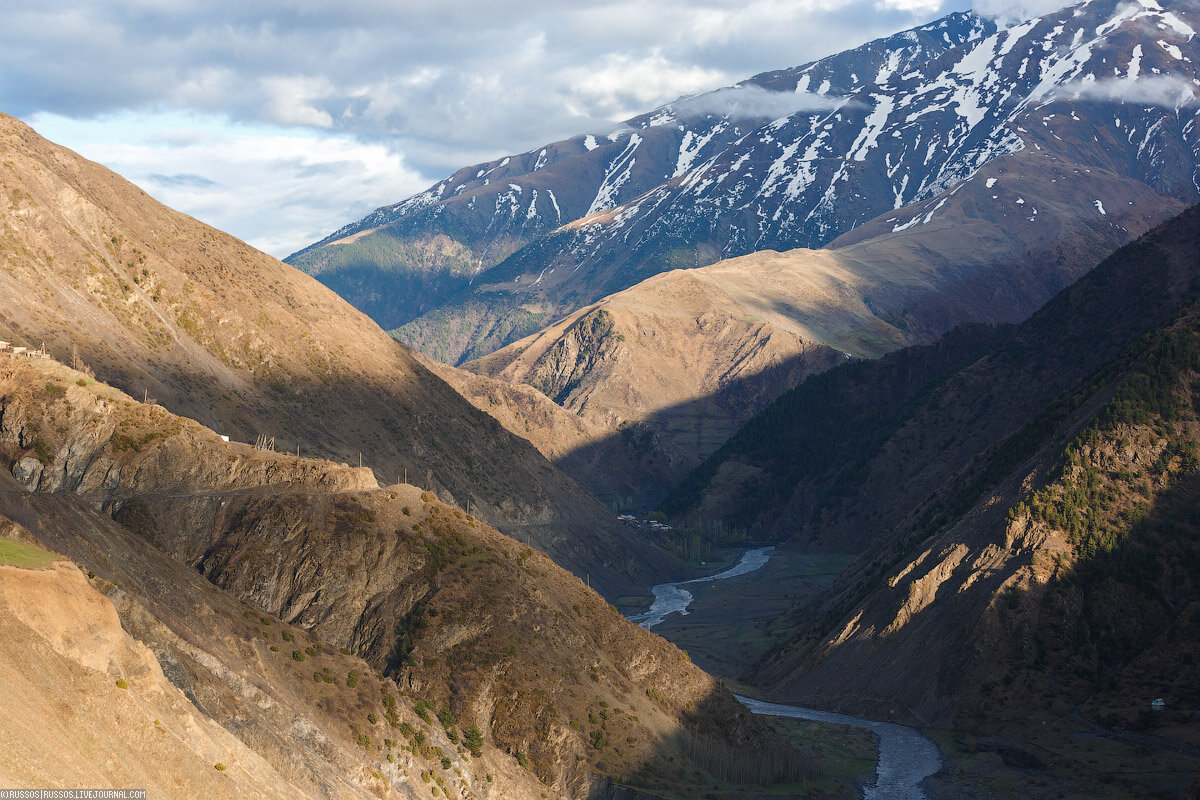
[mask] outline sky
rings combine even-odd
[[[24,120],[42,135],[113,169],[160,200],[281,258],[386,204],[399,202],[462,167],[583,133],[607,133],[620,121],[683,96],[721,88],[763,71],[792,67],[970,6],[970,0],[514,0],[342,0],[58,0],[49,4],[10,4],[0,31],[0,110]],[[1030,16],[1049,0],[976,0],[992,15]]]

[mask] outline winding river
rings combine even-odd
[[[876,782],[874,787],[864,787],[864,800],[927,800],[920,783],[941,768],[940,754],[933,742],[916,729],[901,725],[865,719],[847,715],[761,701],[737,696],[753,713],[846,725],[869,730],[877,735],[879,749],[876,770]]]
[[[761,568],[768,562],[773,546],[747,551],[736,565],[726,571],[710,576],[679,582],[662,584],[652,587],[654,599],[648,611],[641,614],[630,616],[630,620],[636,622],[643,628],[650,629],[662,622],[665,617],[673,613],[688,614],[687,608],[694,598],[692,594],[681,587],[692,584],[726,579],[746,574]]]
[[[927,800],[920,782],[942,768],[938,748],[921,732],[906,726],[806,708],[766,702],[738,696],[739,700],[753,713],[845,725],[866,729],[877,735],[879,749],[874,787],[864,787],[864,800]],[[766,547],[746,552],[734,567],[715,575],[681,582],[662,584],[653,587],[654,600],[647,612],[629,617],[646,629],[654,628],[670,613],[686,614],[694,596],[682,587],[692,584],[726,579],[750,573],[766,565],[774,548]]]

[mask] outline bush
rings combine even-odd
[[[219,771],[225,771],[227,768],[225,764],[221,762],[214,763],[214,768]]]
[[[463,731],[463,742],[473,757],[478,757],[482,755],[483,745],[483,736],[478,726],[473,724],[471,727]]]
[[[305,654],[299,650],[294,650],[292,654],[293,660],[297,662],[301,662],[305,661]]]
[[[375,713],[372,712],[367,715],[368,722],[372,725],[377,725],[378,719]]]
[[[117,688],[125,690],[128,689],[128,685],[125,679],[121,678],[116,681]]]
[[[451,742],[457,743],[459,738],[455,729],[456,721],[451,709],[444,707],[437,712],[437,718],[445,730]]]
[[[358,682],[359,678],[359,674],[355,671],[351,670],[348,674],[346,684],[348,688],[355,688]]]

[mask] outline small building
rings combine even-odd
[[[27,348],[18,346],[12,348],[13,354],[17,355],[21,355],[27,353]]]
[[[1157,712],[1165,710],[1166,704],[1163,698],[1157,698],[1150,703],[1151,710]]]
[[[0,350],[5,350],[9,348],[11,344],[10,342],[2,341],[0,341]]]

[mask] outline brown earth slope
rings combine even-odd
[[[0,187],[4,212],[0,220],[0,338],[29,346],[45,345],[64,362],[77,356],[104,379],[140,397],[147,393],[169,408],[242,442],[269,435],[279,448],[369,465],[383,483],[407,478],[532,541],[578,573],[590,572],[602,587],[651,583],[662,575],[655,566],[669,561],[614,524],[609,513],[527,444],[472,407],[361,314],[312,279],[226,235],[168,209],[107,170],[46,141],[18,121],[0,115]]]
[[[0,511],[23,524],[44,546],[67,555],[103,579],[128,631],[152,649],[163,672],[192,702],[280,772],[323,785],[333,780],[422,792],[435,784],[459,797],[530,797],[530,786],[557,797],[604,796],[610,777],[649,788],[717,784],[728,797],[742,796],[736,785],[801,774],[803,767],[722,688],[667,642],[629,623],[593,592],[544,556],[411,485],[376,488],[367,471],[227,443],[196,423],[137,401],[55,363],[2,356],[0,360],[0,454],[9,473],[0,477]],[[467,734],[479,729],[483,760],[470,756]],[[356,746],[372,756],[355,767]]]

